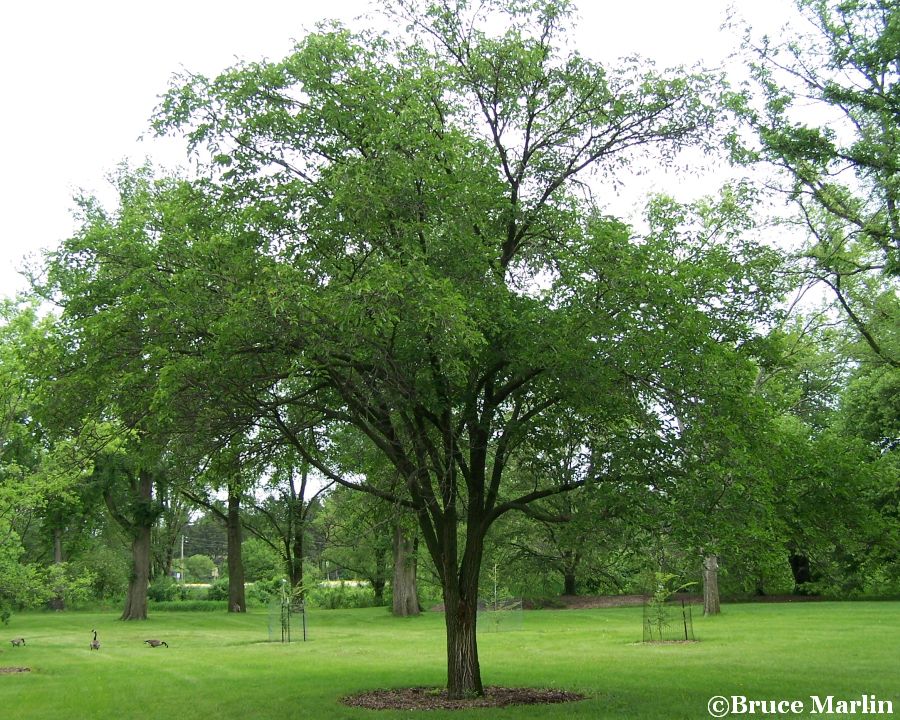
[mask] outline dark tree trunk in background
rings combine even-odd
[[[384,597],[384,591],[386,584],[386,580],[382,578],[381,580],[377,580],[373,582],[374,603],[376,607],[385,606]]]
[[[63,560],[62,543],[62,529],[58,527],[53,529],[54,553],[54,564],[62,564]]]
[[[303,565],[305,549],[304,537],[307,521],[307,517],[310,507],[306,499],[306,489],[309,476],[309,465],[305,462],[301,464],[299,477],[300,483],[298,489],[295,478],[295,468],[291,468],[288,472],[288,500],[289,504],[288,513],[288,529],[284,537],[289,578],[292,590],[299,591],[300,597],[305,600],[306,592],[303,586]]]
[[[302,588],[303,582],[304,530],[304,521],[299,517],[294,527],[291,545],[291,557],[289,563],[289,569],[291,588]]]
[[[795,593],[802,594],[810,594],[810,590],[805,585],[815,580],[811,570],[809,558],[801,554],[790,554],[789,561],[795,584]]]
[[[227,560],[229,587],[228,612],[246,612],[244,565],[242,561],[242,530],[240,512],[240,505],[241,497],[240,490],[235,485],[229,484],[228,489],[228,506],[226,520],[227,548]]]
[[[164,554],[162,566],[162,575],[165,577],[171,577],[173,573],[173,569],[175,549],[173,545],[167,545],[164,550]]]
[[[709,555],[704,558],[703,575],[703,612],[704,616],[716,615],[720,614],[720,602],[718,584],[718,560],[716,555]]]
[[[395,616],[411,616],[418,615],[420,611],[417,593],[417,571],[416,544],[412,537],[398,524],[394,528],[393,548],[394,564],[392,589],[393,593],[393,602],[392,611]]]
[[[372,584],[374,595],[374,599],[376,606],[384,606],[384,589],[386,585],[387,549],[380,543],[375,549],[375,571],[372,580]]]
[[[580,559],[580,553],[570,550],[564,550],[561,555],[562,559],[562,567],[564,579],[564,586],[563,595],[577,595],[577,569]]]

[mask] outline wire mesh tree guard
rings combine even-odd
[[[692,642],[696,641],[693,629],[691,604],[682,599],[674,599],[660,600],[650,596],[643,604],[643,642]]]
[[[501,597],[503,598],[494,598],[488,601],[483,600],[478,603],[478,628],[490,632],[502,632],[522,629],[523,623],[523,601],[519,598]]]
[[[300,615],[302,632],[302,641],[307,641],[308,637],[306,609],[301,588],[290,588],[287,584],[286,580],[282,580],[280,591],[269,603],[269,642],[279,641],[283,643],[292,643],[292,616]]]
[[[523,624],[523,604],[522,599],[501,595],[499,581],[499,570],[498,565],[494,564],[492,572],[489,572],[489,578],[492,584],[491,596],[487,599],[479,599],[478,606],[478,627],[489,632],[501,632],[521,629]]]

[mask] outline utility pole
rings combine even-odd
[[[181,543],[181,558],[180,577],[180,581],[183,585],[185,581],[185,575],[184,552],[184,545],[185,539],[184,534],[182,534]]]

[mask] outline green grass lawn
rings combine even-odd
[[[694,618],[698,644],[641,645],[641,608],[526,612],[520,630],[480,634],[479,648],[484,683],[494,685],[556,687],[580,691],[590,698],[575,704],[464,711],[391,712],[349,708],[338,703],[341,696],[358,690],[416,685],[443,685],[445,676],[443,616],[432,612],[412,619],[394,619],[383,609],[316,611],[310,614],[310,642],[285,645],[268,641],[268,617],[265,611],[242,615],[196,612],[158,612],[147,622],[122,623],[114,615],[76,612],[16,614],[1,636],[0,666],[25,665],[34,669],[30,674],[0,675],[0,717],[12,720],[64,720],[150,718],[238,720],[312,718],[476,718],[706,718],[708,699],[714,695],[743,695],[753,699],[801,699],[810,707],[809,695],[854,699],[865,693],[894,703],[894,717],[900,718],[900,603],[890,602],[727,605],[718,619]],[[153,636],[168,641],[170,648],[151,649],[141,642]],[[98,653],[89,650],[92,629],[97,628],[103,648]],[[8,638],[25,636],[27,647],[12,648]]]

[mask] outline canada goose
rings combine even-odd
[[[11,640],[11,642],[12,646],[16,647],[20,646],[24,646],[26,643],[24,638],[20,637],[21,638],[16,638]]]
[[[93,640],[90,644],[90,650],[100,650],[100,643],[98,639],[96,630],[92,630],[93,634]]]
[[[158,647],[162,645],[168,648],[168,644],[164,641],[156,639],[148,639],[143,641],[151,647]]]

